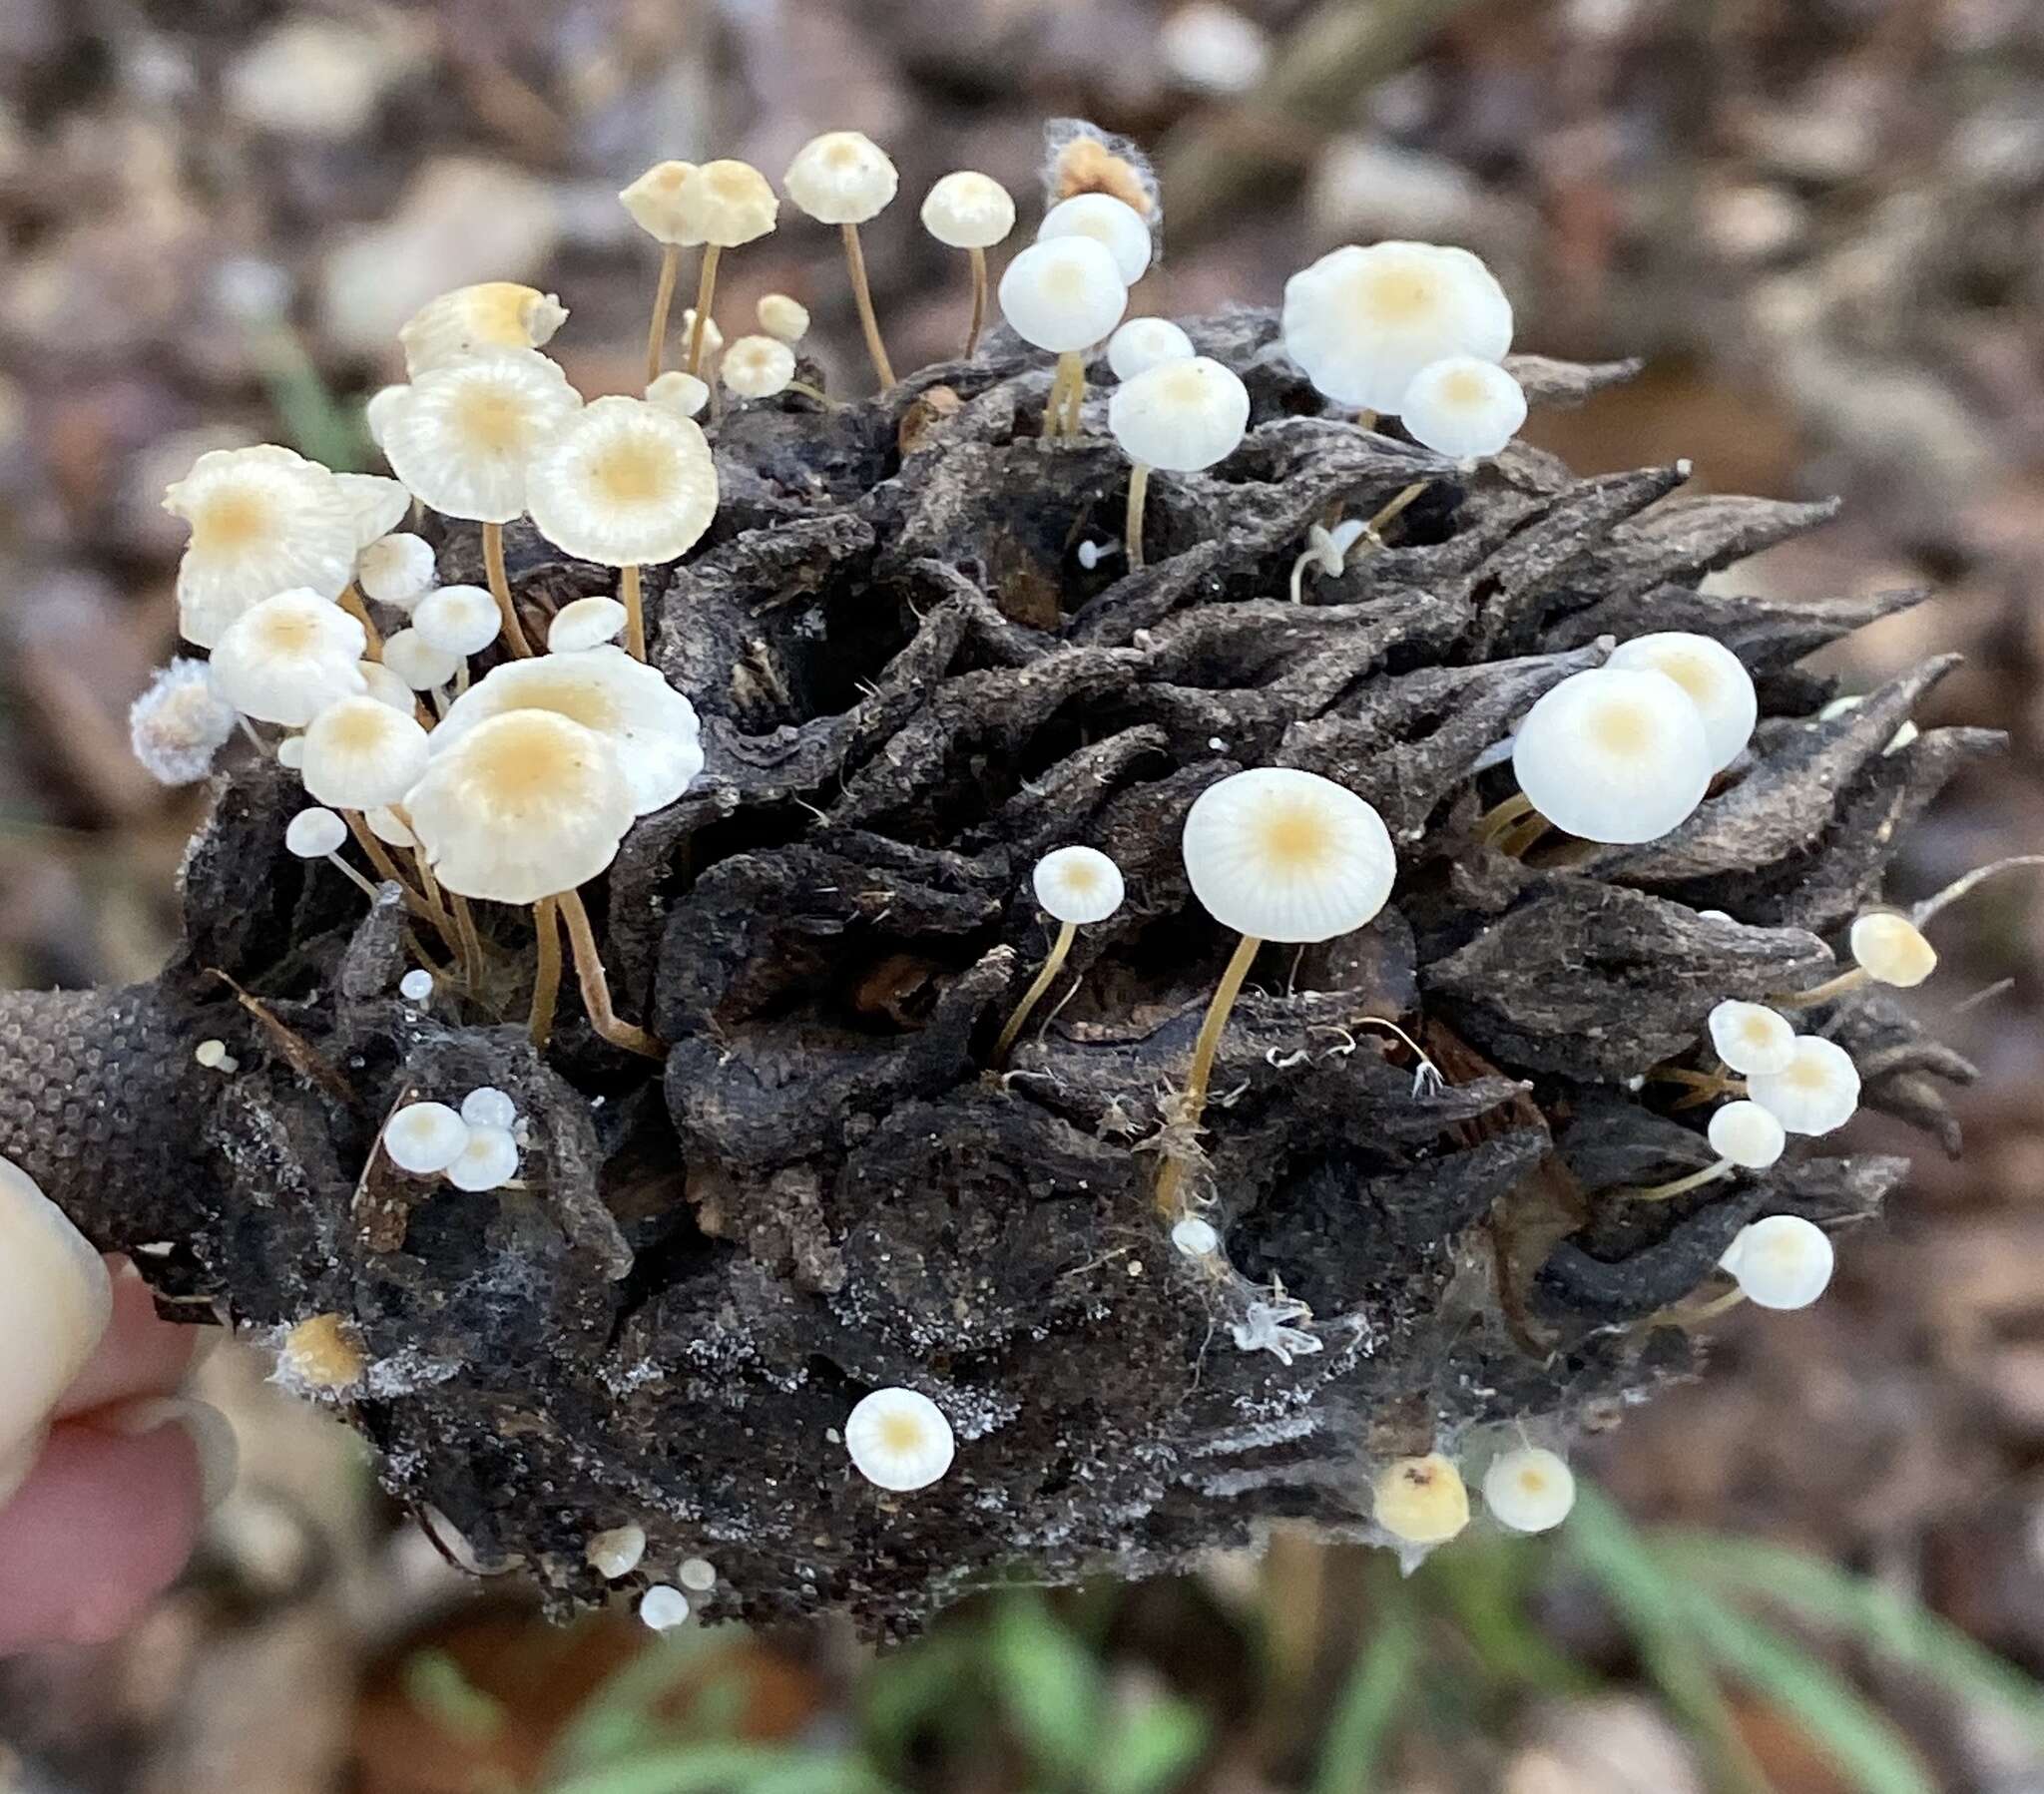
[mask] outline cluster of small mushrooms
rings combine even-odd
[[[616,1047],[659,1058],[662,1043],[615,1011],[579,887],[607,869],[636,820],[680,798],[705,764],[694,707],[647,660],[639,570],[688,555],[717,512],[719,478],[699,417],[722,403],[816,390],[794,379],[806,310],[777,293],[759,305],[760,331],[726,342],[713,321],[720,258],[776,227],[776,192],[757,168],[664,162],[623,191],[623,205],[663,248],[642,394],[584,398],[544,350],[568,315],[554,295],[507,283],[466,287],[433,300],[400,332],[410,379],[374,396],[368,419],[394,478],[334,474],[277,445],[206,453],[164,501],[192,530],[177,580],[182,633],[210,662],[178,661],[134,711],[137,751],[166,780],[196,779],[237,727],[301,775],[309,806],[290,823],[291,851],[328,860],[371,895],[394,886],[410,915],[411,998],[483,976],[475,903],[529,908],[537,963],[530,1038],[547,1047],[568,948],[592,1026]],[[1240,939],[1200,1031],[1157,1161],[1154,1225],[1204,1275],[1240,1283],[1211,1221],[1199,1130],[1218,1045],[1261,944],[1321,942],[1369,925],[1393,890],[1398,856],[1379,812],[1350,790],[1304,770],[1260,766],[1213,783],[1184,820],[1183,864],[1199,902]],[[1126,315],[1160,240],[1161,195],[1137,159],[1115,181],[1055,204],[994,288],[1007,325],[1058,362],[1042,428],[1054,443],[1079,433],[1087,354],[1104,342],[1117,383],[1106,414],[1129,463],[1125,554],[1140,567],[1150,472],[1216,466],[1243,441],[1251,404],[1242,380],[1164,317]],[[1510,761],[1519,789],[1479,825],[1491,846],[1519,856],[1550,829],[1596,844],[1655,841],[1684,823],[1747,744],[1758,715],[1753,680],[1734,653],[1704,636],[1669,632],[1627,642],[1546,691],[1487,762]],[[1513,330],[1511,302],[1481,260],[1462,248],[1388,241],[1334,249],[1285,283],[1281,342],[1325,400],[1463,463],[1498,454],[1524,422],[1527,400],[1503,362]],[[1648,1203],[1775,1161],[1792,1134],[1827,1134],[1854,1113],[1859,1079],[1841,1047],[1795,1031],[1782,1012],[1863,980],[1917,984],[1936,958],[1909,917],[1881,912],[1853,926],[1854,969],[1817,990],[1719,1005],[1709,1023],[1717,1070],[1657,1070],[1712,1103],[1710,1168],[1627,1193]],[[858,230],[895,198],[895,167],[865,136],[833,131],[801,149],[781,185],[803,214],[837,227],[876,380],[894,380],[866,282]],[[517,1174],[517,1121],[502,1093],[476,1090],[456,1107],[414,1100],[387,1118],[381,1148],[405,1172],[491,1189]],[[935,1484],[954,1459],[952,1424],[927,1394],[893,1387],[867,1395],[844,1419],[841,1442],[860,1475],[896,1496]],[[1123,872],[1097,848],[1074,843],[1041,859],[1033,885],[1056,939],[991,1051],[997,1069],[1058,977],[1079,929],[1107,920],[1124,900]],[[1827,1237],[1803,1218],[1774,1214],[1745,1227],[1723,1259],[1735,1299],[1794,1309],[1820,1294],[1832,1268]],[[534,641],[506,583],[502,531],[522,515],[564,553],[617,570],[616,595],[568,603]],[[1389,1542],[1412,1549],[1451,1539],[1471,1515],[1463,1474],[1446,1456],[1384,1464],[1374,1482],[1375,1520]],[[972,259],[971,352],[988,310],[987,255],[1015,226],[1015,201],[986,175],[959,171],[933,185],[920,211],[929,232]],[[1550,1529],[1570,1511],[1574,1482],[1561,1456],[1524,1438],[1475,1468],[1492,1519],[1522,1533]],[[1375,548],[1422,481],[1368,517],[1313,525],[1291,572],[1290,595]],[[480,524],[487,585],[436,586],[434,552],[404,525],[416,506]],[[1281,1290],[1245,1304],[1235,1343],[1289,1358],[1321,1349]],[[681,367],[663,369],[682,252],[702,249]],[[588,1560],[611,1577],[636,1569],[645,1537],[628,1527],[591,1540]],[[649,1624],[687,1617],[687,1596],[662,1582],[643,1599]]]

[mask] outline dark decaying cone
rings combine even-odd
[[[927,369],[884,398],[825,411],[795,396],[733,411],[717,431],[723,508],[689,564],[648,573],[658,662],[705,713],[709,773],[681,802],[636,827],[606,885],[590,888],[621,1008],[672,1043],[664,1079],[567,1021],[545,1065],[524,1042],[529,919],[482,905],[503,970],[498,1013],[400,1002],[401,916],[281,848],[295,782],[261,765],[229,779],[187,865],[185,949],[153,987],[0,1000],[0,1140],[105,1247],[170,1244],[142,1261],[164,1294],[216,1296],[252,1330],[336,1311],[357,1323],[374,1366],[347,1413],[383,1453],[386,1482],[494,1568],[521,1562],[561,1608],[606,1594],[582,1554],[593,1531],[640,1522],[653,1570],[702,1554],[722,1574],[706,1614],[770,1620],[841,1606],[875,1630],[911,1628],[958,1591],[1003,1574],[1151,1573],[1282,1516],[1363,1533],[1371,1463],[1530,1417],[1572,1427],[1695,1363],[1690,1333],[1654,1316],[1706,1278],[1737,1227],[1764,1210],[1844,1223],[1873,1211],[1906,1163],[1800,1144],[1779,1166],[1649,1206],[1598,1197],[1707,1163],[1699,1117],[1641,1074],[1695,1050],[1711,1005],[1815,983],[1907,823],[1990,734],[1940,729],[1884,750],[1943,663],[1909,673],[1830,722],[1800,656],[1911,599],[1804,602],[1701,592],[1701,577],[1824,519],[1825,507],[1682,495],[1679,467],[1582,480],[1525,446],[1469,476],[1404,443],[1324,417],[1254,311],[1193,328],[1252,387],[1253,434],[1214,474],[1154,479],[1148,569],[1081,568],[1076,545],[1118,537],[1127,473],[1093,399],[1084,442],[1046,448],[1036,434],[1051,367],[1001,335],[974,362]],[[1304,952],[1269,948],[1220,1054],[1206,1169],[1237,1282],[1217,1284],[1169,1246],[1151,1204],[1163,1111],[1231,942],[1191,901],[1177,847],[1187,804],[1227,770],[1300,765],[1349,785],[1382,811],[1402,856],[1394,901],[1370,929]],[[1601,659],[1600,637],[1699,628],[1739,651],[1760,682],[1765,720],[1723,789],[1672,837],[1636,848],[1549,845],[1528,866],[1473,843],[1471,822],[1511,784],[1471,766],[1549,684]],[[487,1083],[509,1090],[530,1121],[521,1188],[474,1196],[365,1166],[382,1116]],[[1072,993],[993,1076],[987,1049],[1046,945],[1028,871],[1046,849],[1082,840],[1126,869],[1130,902],[1078,940]],[[835,1431],[863,1391],[900,1383],[933,1395],[959,1435],[953,1472],[920,1495],[888,1498],[853,1475]],[[1809,1015],[1869,1068],[1867,1100],[1952,1138],[1936,1084],[1970,1072],[1884,1000],[1859,997]],[[1416,477],[1433,481],[1387,549],[1285,602],[1285,575],[1314,519],[1365,514]],[[534,605],[608,589],[612,578],[513,531],[513,573]],[[1316,1351],[1242,1350],[1234,1330],[1282,1287]],[[1568,401],[1628,371],[1519,361],[1535,404]],[[1431,1094],[1368,1017],[1401,1019],[1449,1078]],[[476,539],[457,527],[440,544],[443,578],[479,579]],[[242,1062],[228,1078],[193,1063],[212,1035]]]

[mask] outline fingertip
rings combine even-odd
[[[174,1323],[160,1318],[151,1290],[131,1261],[118,1254],[107,1257],[111,1292],[110,1321],[90,1359],[60,1397],[55,1412],[58,1418],[74,1417],[131,1397],[171,1394],[178,1388],[199,1362],[201,1337],[219,1331]]]
[[[0,1157],[0,1457],[12,1457],[45,1423],[61,1396],[89,1361],[113,1316],[113,1283],[102,1257],[26,1173],[10,1161]]]

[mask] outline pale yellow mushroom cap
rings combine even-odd
[[[387,418],[383,451],[398,477],[426,506],[449,516],[484,522],[508,523],[526,509],[526,469],[542,443],[582,408],[582,401],[556,364],[534,350],[513,350],[460,362],[422,374]]]
[[[527,501],[535,524],[546,538],[571,555],[611,566],[643,565],[674,560],[692,548],[712,522],[718,503],[718,476],[708,443],[696,422],[644,400],[612,395],[593,401],[555,432],[532,459],[527,475]]]
[[[457,748],[468,734],[492,718],[515,711],[542,710],[564,715],[606,738],[616,750],[635,813],[644,814],[665,806],[683,794],[704,765],[698,718],[688,698],[672,687],[658,670],[611,646],[508,663],[495,668],[456,700],[429,739],[435,759]]]
[[[1397,412],[1408,433],[1421,445],[1458,460],[1476,460],[1498,455],[1524,425],[1529,407],[1519,382],[1498,363],[1469,355],[1455,355],[1427,364],[1410,380]]]
[[[728,389],[740,397],[751,399],[767,398],[785,390],[795,374],[795,355],[788,343],[768,335],[750,335],[737,338],[726,350],[720,361],[720,376]]]
[[[1102,244],[1087,236],[1069,235],[1035,242],[1012,257],[999,282],[998,297],[1004,318],[1023,340],[1043,349],[1059,353],[1083,350],[1111,335],[1127,305],[1127,289],[1112,254]]]
[[[1169,471],[1194,472],[1213,466],[1233,452],[1244,440],[1251,408],[1248,390],[1233,370],[1206,356],[1168,360],[1119,383],[1108,406],[1110,430],[1132,460]]]
[[[163,508],[190,524],[191,536],[180,563],[177,584],[181,634],[201,647],[215,647],[228,627],[248,609],[281,591],[305,588],[328,600],[336,598],[351,576],[358,543],[356,510],[348,492],[328,470],[276,445],[203,453],[185,478],[167,488]]]
[[[1125,896],[1125,877],[1112,857],[1092,847],[1075,845],[1056,849],[1040,858],[1033,871],[1032,883],[1039,905],[1060,923],[1091,924],[1107,920],[1120,908]]]
[[[1753,677],[1737,655],[1713,638],[1690,632],[1657,632],[1622,643],[1611,655],[1606,665],[1618,668],[1645,668],[1665,673],[1685,690],[1702,715],[1716,770],[1729,765],[1747,745],[1758,720],[1758,700]]]
[[[1086,235],[1101,243],[1112,254],[1124,284],[1133,285],[1148,268],[1153,246],[1150,228],[1142,216],[1125,202],[1105,193],[1088,193],[1065,200],[1050,208],[1039,228],[1038,241],[1069,235]]]
[[[1776,1116],[1788,1132],[1819,1136],[1843,1125],[1857,1110],[1861,1081],[1848,1053],[1833,1042],[1816,1036],[1798,1036],[1789,1063],[1780,1071],[1749,1075],[1749,1098]]]
[[[698,417],[707,405],[710,397],[710,387],[702,378],[679,370],[670,370],[660,375],[647,386],[645,396],[647,401],[691,419]]]
[[[929,1398],[915,1391],[897,1387],[871,1391],[853,1407],[842,1430],[846,1450],[857,1472],[876,1487],[899,1494],[917,1491],[941,1479],[953,1462],[955,1447],[953,1431],[945,1415]]]
[[[1746,1169],[1763,1169],[1777,1162],[1786,1148],[1786,1130],[1774,1114],[1748,1099],[1724,1104],[1713,1115],[1707,1128],[1710,1144],[1720,1157]]]
[[[413,612],[413,627],[421,639],[434,650],[464,658],[484,652],[496,641],[502,630],[502,613],[489,590],[471,585],[453,585],[434,589],[419,600]]]
[[[1714,1048],[1727,1067],[1743,1075],[1784,1071],[1793,1058],[1796,1036],[1791,1024],[1775,1010],[1756,1003],[1728,1000],[1713,1007],[1708,1025]]]
[[[672,159],[655,165],[622,191],[618,197],[632,219],[659,242],[672,245],[690,245],[703,239],[693,234],[684,195],[698,173],[696,164]]]
[[[838,130],[814,137],[796,153],[782,180],[789,198],[808,216],[821,223],[837,224],[866,223],[892,202],[899,182],[895,167],[885,153],[862,133]]]
[[[997,180],[975,171],[958,171],[940,178],[930,189],[920,209],[920,221],[932,236],[947,246],[966,249],[991,247],[1003,241],[1015,225],[1016,210],[1012,197]]]
[[[295,1324],[286,1334],[278,1351],[278,1368],[283,1381],[309,1390],[336,1391],[356,1386],[367,1372],[367,1359],[353,1331],[339,1314],[325,1312]]]
[[[342,809],[364,810],[399,803],[425,769],[429,752],[427,733],[412,716],[366,694],[341,698],[319,711],[304,729],[301,771],[306,791],[319,802]]]
[[[789,344],[798,343],[809,331],[811,319],[807,308],[788,294],[770,291],[760,298],[756,310],[761,327],[766,334]]]
[[[556,295],[514,282],[483,282],[455,289],[431,300],[400,328],[399,337],[411,379],[471,356],[503,350],[529,350],[543,347],[556,333],[569,314]]]
[[[32,1453],[24,1449],[91,1356],[110,1321],[113,1289],[101,1256],[23,1169],[0,1157],[0,1308],[14,1334],[14,1349],[0,1355],[0,1505],[6,1502]]]
[[[1397,1459],[1386,1465],[1373,1480],[1374,1518],[1383,1530],[1405,1544],[1438,1545],[1455,1537],[1466,1527],[1470,1514],[1467,1491],[1459,1471],[1452,1462],[1438,1454]]]
[[[1553,1451],[1529,1446],[1500,1454],[1487,1468],[1482,1485],[1485,1507],[1500,1524],[1513,1531],[1530,1534],[1547,1532],[1565,1521],[1575,1502],[1575,1480],[1569,1466]]]
[[[1351,791],[1315,774],[1290,768],[1258,768],[1228,776],[1205,790],[1188,811],[1183,834],[1184,861],[1195,896],[1226,927],[1260,939],[1296,943],[1322,941],[1363,927],[1379,913],[1394,883],[1397,861],[1387,830],[1375,809]]]
[[[399,529],[410,511],[412,496],[399,481],[381,476],[352,473],[337,473],[333,477],[343,490],[355,514],[358,548],[366,548],[375,541]],[[386,393],[402,393],[404,387],[384,388],[375,398],[380,402]]]
[[[248,610],[229,627],[215,648],[211,664],[215,685],[227,700],[248,716],[292,727],[302,727],[331,702],[367,689],[358,667],[367,643],[360,623],[309,589],[282,592]]]
[[[1937,965],[1937,954],[1925,937],[1906,916],[1890,912],[1870,912],[1855,919],[1850,930],[1849,940],[1852,957],[1875,982],[1899,988],[1911,988],[1925,982]]]
[[[1119,326],[1108,342],[1108,356],[1111,368],[1119,380],[1130,379],[1168,361],[1191,359],[1197,352],[1189,336],[1180,326],[1163,317],[1145,316],[1130,319]]]
[[[585,1561],[607,1579],[616,1579],[628,1574],[639,1566],[645,1555],[648,1541],[644,1529],[636,1524],[629,1524],[600,1532],[590,1537],[585,1548]]]
[[[768,182],[758,169],[742,161],[724,159],[703,164],[682,189],[681,200],[692,239],[722,247],[734,247],[764,236],[775,227],[778,203]]]
[[[1697,706],[1672,678],[1651,669],[1606,667],[1572,674],[1547,691],[1530,709],[1515,738],[1512,763],[1523,793],[1553,825],[1585,840],[1630,844],[1658,839],[1688,819],[1707,793],[1714,768],[1707,729]]]
[[[442,885],[466,897],[526,904],[573,889],[604,872],[614,858],[635,814],[630,789],[611,741],[554,710],[521,709],[490,717],[464,733],[456,748],[436,753],[406,802],[414,831]]]
[[[1720,1259],[1721,1266],[1733,1276],[1745,1295],[1758,1306],[1775,1310],[1795,1310],[1813,1303],[1829,1284],[1834,1266],[1834,1250],[1828,1236],[1815,1224],[1797,1215],[1779,1214],[1764,1217],[1743,1228]]]
[[[558,612],[549,626],[548,649],[551,654],[560,655],[586,652],[612,643],[624,632],[629,620],[628,609],[616,600],[600,595],[570,602]]]

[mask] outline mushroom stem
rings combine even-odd
[[[1128,493],[1125,532],[1126,552],[1130,570],[1138,570],[1145,566],[1143,535],[1146,501],[1151,468],[1147,463],[1137,462],[1133,467]]]
[[[840,403],[814,384],[796,379],[790,379],[784,390],[801,394],[830,409],[837,409]]]
[[[1943,908],[1967,895],[1981,883],[2005,870],[2044,865],[2044,855],[2031,854],[2008,857],[1971,871],[1916,905],[1910,913],[1915,926],[1921,929]]]
[[[458,931],[460,965],[463,983],[473,992],[479,987],[485,963],[483,950],[471,907],[465,897],[451,890],[448,895],[454,923]]]
[[[1179,1121],[1189,1134],[1196,1133],[1206,1103],[1213,1066],[1227,1020],[1263,942],[1259,937],[1244,935],[1221,977],[1196,1042],[1186,1088],[1181,1104]],[[1177,1218],[1176,1192],[1183,1178],[1183,1159],[1167,1156],[1161,1167],[1156,1190],[1156,1204],[1167,1221]]]
[[[1737,1168],[1732,1159],[1721,1159],[1710,1166],[1680,1178],[1653,1185],[1617,1190],[1614,1194],[1625,1199],[1647,1201],[1665,1200],[1683,1194],[1729,1175]]]
[[[1298,556],[1293,563],[1289,580],[1289,600],[1295,604],[1302,603],[1302,582],[1305,569],[1319,558],[1317,551],[1309,549]]]
[[[338,870],[374,903],[379,895],[378,888],[343,859],[337,851],[324,856],[326,860]]]
[[[990,1063],[997,1067],[1004,1061],[1031,1013],[1061,971],[1076,937],[1077,924],[1068,920],[1062,923],[1044,965],[1026,990],[1017,1007],[1004,1027],[994,1047]]]
[[[372,662],[380,662],[382,655],[382,640],[354,584],[350,581],[342,589],[336,600],[337,606],[361,625],[365,639],[365,658]]]
[[[669,243],[664,248],[650,327],[646,361],[646,384],[651,385],[660,375],[664,355],[664,346],[679,269],[681,250],[680,244]]]
[[[1379,411],[1369,408],[1364,408],[1357,411],[1355,422],[1358,429],[1368,432],[1374,432],[1379,421]]]
[[[549,1041],[556,1011],[563,966],[560,938],[559,905],[555,898],[543,898],[533,906],[537,938],[538,958],[530,1011],[530,1037],[535,1050],[544,1054]]]
[[[963,352],[965,359],[975,354],[984,324],[988,295],[988,270],[984,248],[976,246],[967,248],[972,273],[973,291],[971,316]]]
[[[1694,1327],[1731,1310],[1746,1300],[1745,1290],[1736,1286],[1730,1290],[1693,1306],[1676,1304],[1663,1312],[1676,1324],[1687,1328]]]
[[[559,892],[554,899],[566,924],[584,1002],[592,1026],[601,1037],[621,1048],[660,1061],[666,1056],[660,1042],[650,1032],[620,1020],[612,1005],[607,978],[587,912],[577,890]]]
[[[1040,434],[1044,440],[1052,440],[1059,434],[1065,405],[1065,398],[1070,378],[1072,357],[1061,354],[1058,359],[1053,380],[1046,397]]]
[[[1507,831],[1497,844],[1501,852],[1512,858],[1522,858],[1541,838],[1551,826],[1545,817],[1534,813]]]
[[[514,656],[518,658],[532,658],[533,652],[526,638],[511,595],[505,563],[503,541],[503,526],[495,521],[482,524],[481,538],[487,583],[499,609],[503,622],[503,632]]]
[[[700,375],[704,348],[722,245],[711,243],[705,246],[699,278],[698,295],[690,338],[685,371],[692,375]]]
[[[1475,831],[1479,841],[1487,845],[1492,844],[1514,824],[1534,813],[1534,807],[1530,799],[1521,792],[1502,800],[1487,811],[1478,820]]]
[[[358,811],[346,810],[340,812],[350,831],[380,878],[397,886],[402,900],[410,912],[435,926],[452,947],[457,944],[449,929],[449,918],[445,912],[413,888],[385,847],[367,826],[364,816]]]
[[[1771,994],[1766,1001],[1776,1008],[1797,1008],[1811,1006],[1845,994],[1869,982],[1870,975],[1863,966],[1853,965],[1817,986],[1797,993]]]
[[[857,224],[847,223],[841,225],[849,274],[868,353],[883,391],[895,384],[895,376],[880,334],[870,294]]]
[[[626,641],[628,651],[633,659],[644,663],[648,659],[644,619],[640,567],[636,564],[627,564],[620,572],[620,600],[627,613]]]
[[[1426,489],[1429,482],[1422,480],[1409,484],[1376,512],[1365,526],[1364,535],[1378,546],[1382,546],[1380,531],[1408,508]]]
[[[1068,440],[1076,440],[1081,431],[1083,407],[1086,389],[1086,374],[1083,354],[1075,351],[1070,354],[1071,369],[1068,383],[1062,433]]]

